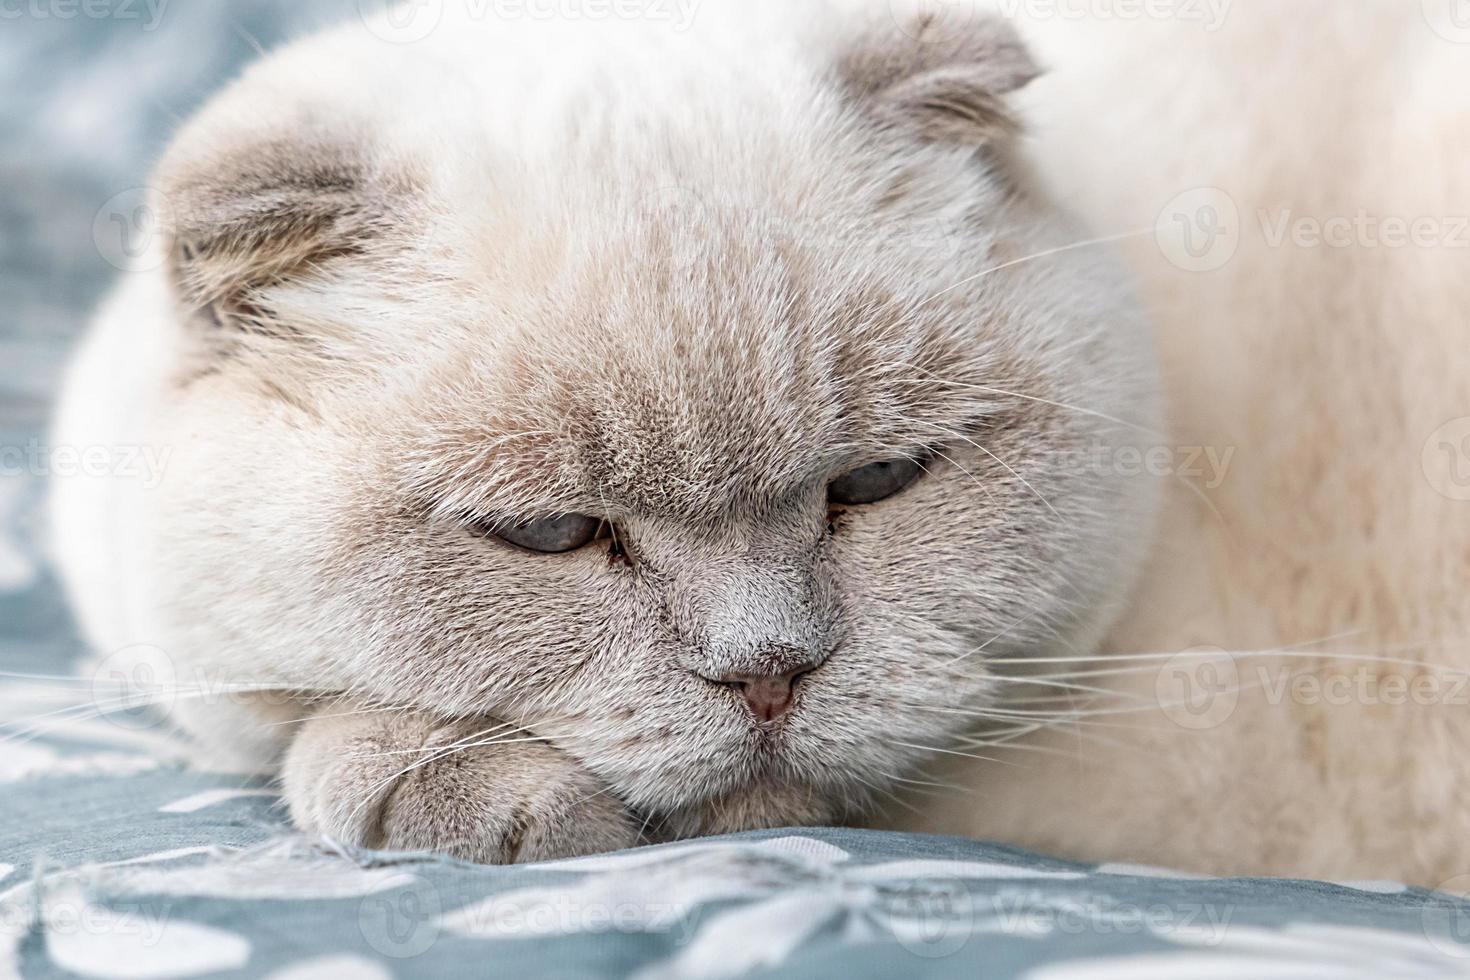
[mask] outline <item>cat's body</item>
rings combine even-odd
[[[1102,646],[1124,652],[1289,646],[1368,626],[1355,651],[1422,642],[1452,666],[1468,519],[1425,478],[1419,452],[1437,426],[1470,410],[1460,346],[1467,310],[1463,252],[1264,249],[1255,209],[1449,216],[1470,197],[1454,152],[1465,147],[1466,55],[1401,3],[1238,5],[1222,24],[1037,20],[1020,25],[1051,74],[1021,91],[1034,69],[1006,32],[980,16],[923,24],[887,3],[708,5],[686,35],[648,24],[463,25],[416,44],[387,44],[359,26],[278,55],[184,133],[158,179],[178,240],[159,270],[132,276],[106,308],[69,382],[57,442],[167,446],[171,463],[161,487],[70,481],[57,490],[58,551],[92,641],[120,667],[146,659],[176,679],[175,716],[203,741],[283,770],[298,822],[340,837],[506,860],[599,849],[653,836],[864,816],[873,790],[899,786],[985,709],[1017,710],[1004,662],[1047,659],[1071,674]],[[971,791],[923,798],[907,825],[999,837],[1070,854],[1224,870],[1445,880],[1470,861],[1454,806],[1461,711],[1259,704],[1245,690],[1232,717],[1209,729],[1182,723],[1151,668],[1092,704],[1146,730],[1103,740],[1091,724],[1038,733],[1007,767],[961,764],[945,775]],[[1203,186],[1226,189],[1245,222],[1237,255],[1204,274],[1169,265],[1151,234],[1123,245],[1155,318],[1171,409],[1161,434],[1150,340],[1105,249],[1052,209],[1045,185],[1105,237],[1151,227],[1173,197]],[[533,555],[464,530],[589,510],[613,520],[613,537],[565,555]],[[1206,506],[1169,479],[1161,541],[1136,592],[1159,482],[1118,461],[1169,446],[1174,470],[1193,446],[1221,469]],[[890,499],[841,507],[825,483],[905,455],[932,471]],[[1314,15],[1362,53],[1328,58],[1289,26]],[[756,675],[791,685],[775,725],[757,724]],[[1015,142],[1013,111],[1034,136]]]
[[[1151,567],[1106,650],[1169,657],[1114,666],[1151,669],[1103,680],[1124,693],[1082,704],[1078,724],[1059,726],[1040,750],[1005,754],[1009,766],[947,774],[983,793],[924,806],[923,827],[989,836],[1100,859],[1145,861],[1211,872],[1407,880],[1464,890],[1470,859],[1464,797],[1470,785],[1469,743],[1470,529],[1464,416],[1470,413],[1470,167],[1470,46],[1444,34],[1447,3],[1235,3],[1217,33],[1194,21],[1048,23],[1027,34],[1051,74],[1035,83],[1029,120],[1048,179],[1100,234],[1150,226],[1178,194],[1201,225],[1201,207],[1224,208],[1224,191],[1239,213],[1237,234],[1190,273],[1169,262],[1189,255],[1147,239],[1122,244],[1160,338],[1174,465],[1183,471],[1197,446],[1230,463],[1221,473],[1202,456],[1173,485]],[[1111,108],[1078,106],[1077,93],[1105,93]],[[1210,657],[1211,647],[1238,653],[1231,664]],[[1394,231],[1422,228],[1417,245]]]

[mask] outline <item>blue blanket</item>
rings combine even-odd
[[[269,785],[192,772],[136,754],[120,741],[73,736],[70,747],[28,741],[31,775],[0,771],[0,977],[472,977],[949,977],[1108,978],[1269,977],[1413,978],[1470,976],[1470,905],[1392,884],[1198,879],[1140,866],[1085,867],[970,841],[832,829],[761,832],[536,866],[481,868],[428,856],[354,852],[290,834]]]
[[[42,555],[39,516],[48,458],[41,436],[64,352],[136,243],[129,210],[167,133],[256,48],[335,17],[356,15],[356,0],[260,0],[247,4],[92,1],[7,6],[0,38],[0,164],[7,181],[0,203],[0,709],[0,978],[27,977],[548,977],[918,976],[1067,978],[1296,977],[1470,977],[1470,904],[1388,883],[1324,883],[1196,879],[1147,868],[1078,866],[982,843],[829,829],[757,833],[535,867],[482,868],[425,856],[359,853],[292,835],[270,784],[187,769],[166,734],[120,704],[103,713],[85,683],[65,680],[81,647]]]

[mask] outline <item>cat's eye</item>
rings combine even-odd
[[[516,525],[500,526],[489,532],[496,537],[522,548],[539,553],[558,554],[575,551],[606,535],[609,526],[603,519],[580,514],[568,514],[557,517],[536,520]]]
[[[905,458],[872,464],[853,471],[837,479],[829,485],[828,496],[831,503],[846,505],[861,505],[875,503],[896,494],[916,481],[923,471],[923,465],[918,461]]]

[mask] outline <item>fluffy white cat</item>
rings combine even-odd
[[[531,860],[702,832],[877,817],[889,798],[941,768],[943,786],[888,812],[898,825],[995,837],[1076,856],[1164,862],[1203,870],[1398,877],[1434,884],[1470,868],[1455,799],[1465,707],[1452,705],[1470,512],[1432,463],[1469,405],[1467,253],[1451,233],[1466,200],[1470,50],[1434,9],[1387,0],[1086,5],[706,0],[685,19],[533,19],[452,1],[422,31],[397,15],[305,40],[262,61],[183,130],[159,167],[154,205],[172,231],[155,269],[127,276],[101,313],[66,385],[56,443],[167,447],[170,465],[158,487],[107,479],[62,481],[55,492],[57,552],[89,637],[101,654],[161,672],[176,721],[213,752],[279,771],[300,826],[364,845],[436,848],[483,861]],[[1325,682],[1346,671],[1444,684],[1437,700],[1395,707],[1367,694],[1314,702],[1295,687],[1303,670]],[[1392,219],[1419,236],[1398,248],[1366,245]],[[1347,247],[1309,242],[1348,217]]]

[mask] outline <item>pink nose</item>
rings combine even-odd
[[[772,722],[786,714],[790,710],[795,683],[812,669],[807,667],[802,669],[779,674],[754,674],[734,673],[721,676],[715,682],[734,688],[739,691],[757,720],[764,723]]]

